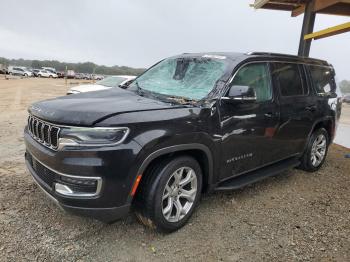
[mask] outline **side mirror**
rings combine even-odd
[[[123,89],[127,89],[132,82],[133,81],[128,81],[122,84],[120,84],[117,86]]]
[[[225,97],[225,100],[240,101],[249,101],[253,102],[256,101],[256,94],[253,88],[252,88],[248,86],[236,85],[232,85],[229,90],[228,97]]]

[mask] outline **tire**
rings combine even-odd
[[[328,152],[329,142],[329,137],[328,133],[324,128],[320,128],[313,132],[309,139],[307,146],[303,155],[300,160],[301,160],[300,169],[310,172],[315,172],[321,168],[326,158]]]
[[[42,77],[39,73],[38,76],[40,79]]]
[[[54,76],[50,75],[49,74],[49,78],[52,78]]]
[[[198,163],[194,158],[187,156],[182,156],[171,159],[167,159],[157,163],[148,169],[141,181],[139,188],[134,200],[136,215],[140,222],[147,226],[162,232],[172,232],[177,230],[185,225],[193,213],[201,198],[202,182],[202,172]],[[191,178],[188,182],[176,188],[176,176],[181,182],[185,182],[187,178]],[[185,197],[184,192],[189,193],[193,192]],[[194,194],[194,187],[196,190]]]
[[[27,75],[25,72],[24,77],[28,77],[28,73]]]

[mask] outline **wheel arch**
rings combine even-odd
[[[203,175],[203,190],[206,192],[210,190],[213,183],[213,159],[212,154],[210,150],[206,145],[200,144],[195,143],[193,144],[184,144],[172,146],[164,148],[157,150],[149,155],[142,163],[138,170],[137,174],[144,174],[147,169],[158,160],[160,160],[169,157],[174,157],[182,155],[187,155],[191,156],[196,159],[201,167]]]
[[[323,128],[327,131],[329,138],[328,136],[330,144],[331,143],[333,139],[335,134],[335,130],[334,121],[330,118],[324,118],[315,122],[313,126],[309,135],[309,138],[317,129],[322,128]]]

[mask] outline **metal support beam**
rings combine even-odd
[[[305,35],[304,38],[305,40],[312,39],[316,40],[319,39],[327,37],[332,36],[350,31],[350,22],[328,28],[320,31]]]
[[[311,0],[313,1],[308,2],[305,7],[305,11],[304,15],[303,22],[300,39],[298,54],[300,56],[308,57],[310,52],[311,44],[312,39],[310,39],[304,40],[304,36],[313,32],[316,14],[313,10],[314,10],[314,6],[315,0]]]

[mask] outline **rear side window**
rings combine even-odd
[[[315,89],[318,94],[324,94],[328,93],[332,91],[333,79],[332,72],[330,68],[323,67],[319,66],[308,66],[309,69],[312,82]]]
[[[272,90],[269,75],[269,71],[266,63],[256,63],[252,64],[249,64],[243,67],[238,71],[233,80],[230,86],[248,86],[253,89],[256,95],[257,102],[262,102],[266,101],[271,100],[272,96]]]
[[[273,68],[272,75],[275,83],[279,86],[281,95],[282,97],[299,96],[307,94],[308,90],[304,88],[299,65],[298,64],[284,63],[273,63]]]

